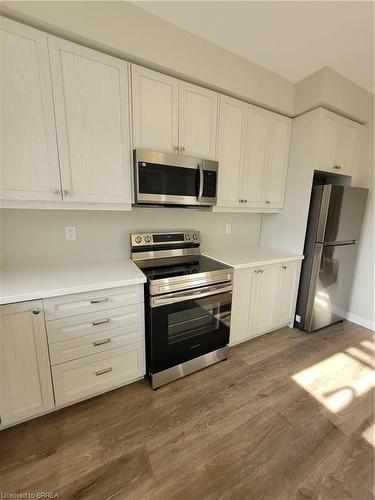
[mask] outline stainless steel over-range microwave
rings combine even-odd
[[[173,205],[196,206],[212,206],[216,204],[217,194],[218,162],[209,160],[188,157],[147,150],[134,150],[134,161],[135,201],[136,205]]]

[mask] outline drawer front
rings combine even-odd
[[[49,343],[62,341],[96,333],[106,332],[113,329],[132,324],[143,323],[144,316],[143,309],[143,303],[123,307],[115,308],[88,314],[84,314],[80,315],[46,322],[48,339]]]
[[[110,350],[114,348],[130,344],[136,342],[144,341],[144,326],[142,322],[137,324],[129,325],[99,333],[95,333],[81,337],[53,343],[49,345],[51,364],[53,365],[81,358],[87,356]]]
[[[101,290],[57,297],[48,298],[43,300],[44,304],[45,317],[47,321],[70,316],[109,309],[133,304],[142,303],[144,299],[143,292],[143,285],[133,285],[131,286]]]
[[[56,405],[60,406],[80,400],[133,381],[138,378],[142,377],[145,373],[144,343],[140,342],[117,348],[103,353],[97,354],[81,359],[68,362],[53,366],[52,371],[55,393]]]

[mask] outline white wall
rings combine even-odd
[[[289,115],[294,113],[294,84],[270,71],[244,59],[178,27],[128,2],[120,1],[87,2],[83,1],[30,1],[8,2],[2,2],[1,12],[9,16],[70,39],[88,44],[94,48],[103,49],[114,55],[158,69],[179,77],[220,90],[225,90],[233,95]]]
[[[357,175],[355,181],[355,185],[369,188],[369,196],[364,221],[363,220],[362,232],[352,292],[350,309],[348,318],[375,330],[375,305],[374,286],[375,280],[374,259],[375,255],[374,236],[374,126],[374,121],[367,124],[364,130],[363,142]],[[371,107],[374,109],[374,102]]]
[[[1,210],[1,245],[2,267],[10,267],[43,263],[113,259],[129,257],[129,232],[146,231],[193,229],[200,230],[204,247],[219,245],[223,246],[256,245],[259,241],[261,216],[256,214],[230,214],[214,213],[191,209],[170,209],[138,208],[131,212],[73,211],[61,210]],[[65,229],[66,225],[75,225],[77,230],[77,241],[65,241]],[[229,222],[232,226],[232,234],[225,234],[225,226]]]

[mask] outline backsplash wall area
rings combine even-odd
[[[260,239],[261,215],[257,214],[225,213],[215,213],[193,209],[137,208],[130,212],[99,211],[41,210],[1,210],[1,246],[2,268],[39,263],[50,264],[124,258],[129,256],[129,236],[130,232],[194,229],[201,231],[203,249],[218,245],[227,246],[257,245]],[[65,226],[76,226],[76,241],[67,241],[65,235]],[[225,234],[226,224],[231,224],[231,234]]]

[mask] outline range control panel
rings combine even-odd
[[[159,245],[175,245],[187,243],[191,243],[200,244],[200,232],[192,230],[190,231],[177,232],[161,233],[131,233],[131,248],[142,246]]]

